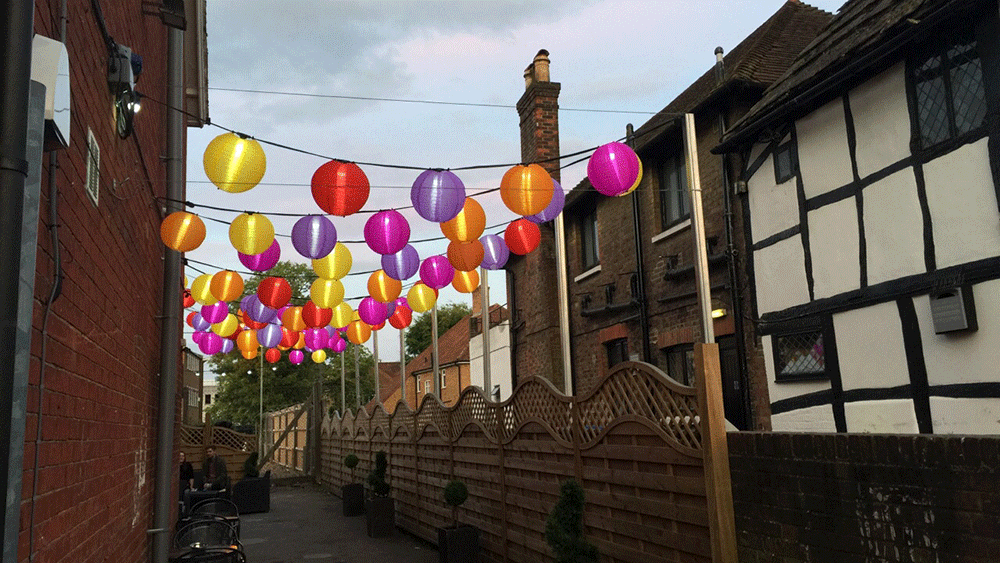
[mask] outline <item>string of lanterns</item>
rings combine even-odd
[[[227,354],[238,348],[245,359],[255,359],[262,348],[267,362],[276,363],[287,350],[290,362],[300,364],[308,351],[315,363],[325,362],[327,349],[340,354],[348,343],[362,344],[387,323],[400,330],[410,325],[413,312],[422,313],[435,307],[439,290],[450,285],[460,292],[471,293],[479,287],[478,267],[496,271],[504,267],[511,253],[527,256],[539,246],[541,233],[538,225],[558,217],[565,203],[565,191],[541,166],[535,163],[513,165],[502,177],[499,192],[506,207],[521,217],[509,223],[502,235],[484,234],[487,216],[478,201],[467,196],[463,181],[450,170],[429,169],[418,174],[409,193],[413,208],[422,219],[436,223],[449,241],[446,252],[422,258],[410,242],[410,223],[397,209],[384,209],[372,214],[364,225],[364,240],[370,249],[381,256],[381,268],[368,276],[367,293],[354,311],[344,300],[343,278],[351,272],[353,255],[339,239],[334,222],[320,214],[299,217],[292,228],[291,243],[296,252],[309,259],[317,279],[310,285],[309,300],[302,306],[289,305],[292,292],[288,281],[280,277],[264,277],[254,293],[243,296],[244,282],[239,273],[229,270],[197,276],[184,294],[184,307],[202,306],[188,314],[185,322],[195,330],[191,338],[205,355]],[[261,181],[266,170],[266,156],[258,140],[230,132],[212,139],[203,156],[206,175],[219,189],[233,194],[248,191]],[[355,163],[331,160],[318,167],[311,178],[311,192],[316,205],[327,215],[345,217],[359,212],[369,200],[370,182],[362,169]],[[281,251],[272,222],[263,214],[245,212],[230,222],[228,237],[242,264],[253,272],[267,272],[279,262]],[[615,142],[598,147],[588,161],[588,178],[595,189],[607,196],[623,196],[635,190],[642,177],[641,161],[628,145]],[[199,247],[207,236],[203,220],[194,213],[179,211],[166,216],[161,225],[161,239],[168,248],[187,253]],[[403,296],[403,283],[420,274]],[[240,301],[233,314],[229,304]]]

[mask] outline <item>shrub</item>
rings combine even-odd
[[[245,478],[254,478],[259,477],[259,471],[257,465],[259,454],[258,452],[252,452],[245,461],[243,465],[244,474]]]
[[[352,483],[354,480],[354,470],[359,463],[359,459],[356,455],[352,453],[345,456],[344,461],[344,465],[351,470],[351,477]]]
[[[386,482],[385,478],[388,465],[385,451],[380,450],[376,454],[375,467],[369,475],[367,481],[371,489],[373,495],[379,497],[385,497],[389,496],[390,489],[390,485]]]
[[[546,541],[554,553],[556,563],[596,563],[598,559],[598,552],[595,546],[586,541],[583,535],[583,524],[584,492],[581,486],[577,481],[570,479],[562,483],[558,502],[549,516],[546,524],[545,535]]]
[[[448,483],[444,489],[444,498],[446,503],[452,507],[453,526],[458,527],[458,522],[457,515],[458,507],[466,501],[468,497],[468,488],[461,480],[453,480]]]

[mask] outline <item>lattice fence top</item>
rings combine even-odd
[[[257,451],[257,435],[240,433],[224,427],[203,425],[201,426],[181,425],[179,436],[181,444],[187,446],[202,446],[213,445],[217,447],[223,447],[237,451]]]
[[[593,447],[615,426],[628,422],[641,423],[654,431],[679,451],[694,456],[701,456],[701,439],[699,411],[696,388],[680,385],[654,366],[639,362],[622,362],[585,396],[570,397],[559,392],[546,380],[532,377],[521,381],[510,398],[500,403],[494,402],[478,387],[465,388],[455,406],[447,407],[432,395],[425,396],[417,410],[413,411],[401,401],[391,415],[379,405],[370,416],[365,410],[326,417],[321,428],[327,435],[372,437],[378,432],[391,439],[401,433],[416,441],[431,426],[444,441],[456,441],[468,426],[479,427],[487,439],[495,443],[509,443],[523,427],[531,422],[540,425],[558,442],[571,448],[575,442],[582,449]]]

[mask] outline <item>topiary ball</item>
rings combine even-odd
[[[455,507],[459,506],[467,500],[469,494],[467,487],[462,481],[456,480],[452,480],[444,487],[444,497],[447,504]]]
[[[353,469],[357,466],[359,462],[359,458],[354,454],[350,454],[344,457],[344,464],[348,469]]]

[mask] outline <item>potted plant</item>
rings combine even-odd
[[[365,508],[364,503],[364,484],[355,482],[354,475],[354,470],[357,466],[359,462],[359,458],[354,454],[350,454],[344,457],[344,465],[351,470],[351,483],[345,485],[341,487],[343,508],[343,516],[348,517],[359,516],[364,513]]]
[[[394,499],[389,497],[390,486],[385,479],[388,465],[385,451],[378,451],[376,455],[375,466],[369,475],[367,481],[370,488],[370,494],[365,502],[365,509],[367,524],[367,532],[369,537],[387,537],[392,535],[395,529],[394,516]]]
[[[555,563],[596,563],[599,558],[598,550],[594,545],[587,542],[583,535],[583,522],[584,492],[581,486],[577,481],[570,479],[561,484],[559,500],[547,520],[545,532],[545,538],[555,557]]]
[[[264,512],[269,512],[270,502],[270,471],[265,472],[262,477],[259,472],[258,463],[259,456],[257,451],[248,456],[243,465],[244,478],[232,486],[231,499],[236,506],[240,514],[246,514]]]
[[[479,530],[476,526],[458,524],[458,508],[468,499],[468,488],[461,480],[451,480],[444,489],[444,498],[446,503],[452,507],[452,525],[448,527],[438,528],[438,546],[440,563],[474,563],[478,560],[479,544]]]

